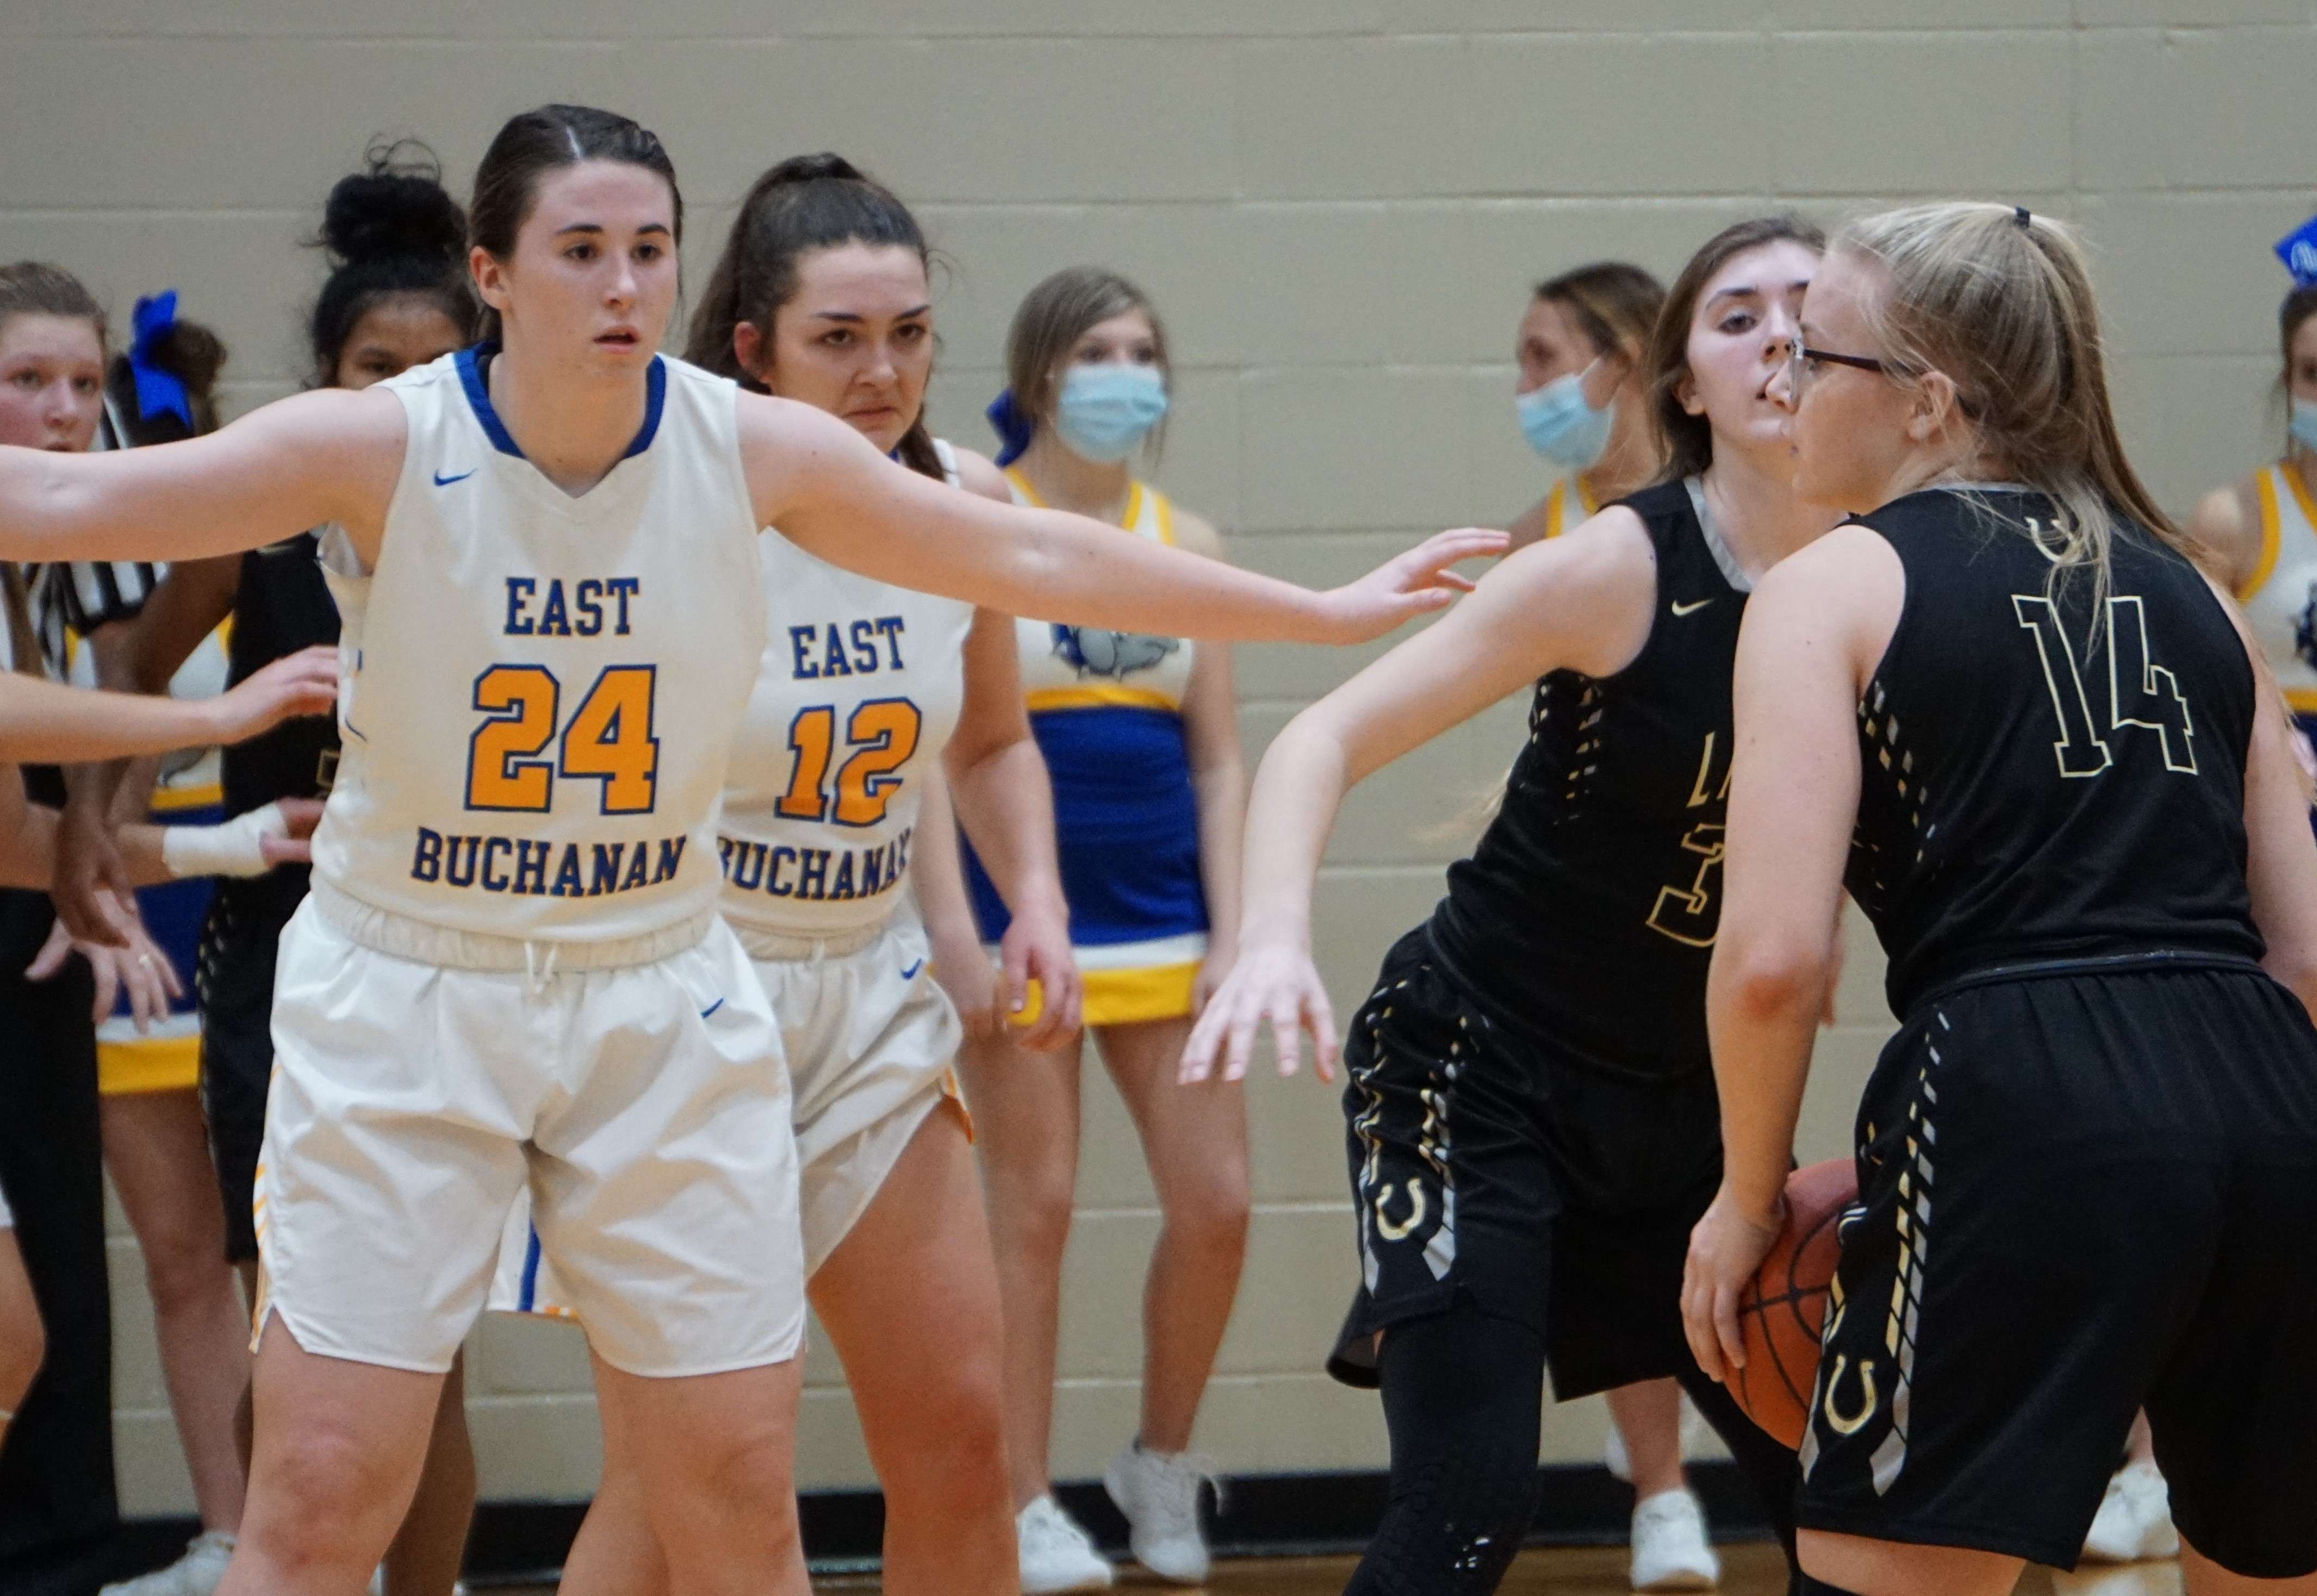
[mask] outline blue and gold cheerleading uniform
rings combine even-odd
[[[1200,870],[1197,813],[1180,710],[1196,653],[1192,641],[1017,620],[1022,674],[1033,731],[1051,776],[1062,886],[1070,914],[1073,950],[1084,980],[1084,1019],[1091,1027],[1186,1017],[1208,940],[1209,917]],[[1174,544],[1171,506],[1162,492],[1135,481],[1120,524],[1131,534]],[[966,880],[982,937],[993,945],[1005,935],[1011,916],[970,847],[963,849]],[[1006,473],[1018,503],[1042,502],[1017,470]]]

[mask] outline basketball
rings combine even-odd
[[[1733,1372],[1730,1394],[1757,1425],[1788,1447],[1799,1448],[1806,1426],[1834,1272],[1839,1251],[1838,1226],[1841,1214],[1857,1197],[1855,1163],[1845,1157],[1806,1166],[1791,1173],[1785,1186],[1787,1213],[1785,1226],[1740,1301],[1738,1319],[1747,1363]]]

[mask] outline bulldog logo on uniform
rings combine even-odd
[[[1122,679],[1132,674],[1153,668],[1182,646],[1178,639],[1056,624],[1052,628],[1054,654],[1080,675]]]

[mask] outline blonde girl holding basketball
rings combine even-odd
[[[1878,930],[1899,1026],[1860,1098],[1856,1140],[1858,1200],[1845,1215],[1797,1503],[1805,1591],[1835,1596],[2004,1596],[2027,1562],[2072,1565],[2137,1411],[2145,1407],[2167,1477],[2190,1594],[2317,1589],[2317,1266],[2304,1243],[2317,1211],[2317,861],[2285,706],[2249,630],[2137,477],[2120,446],[2086,256],[2068,228],[2010,205],[1943,203],[1870,215],[1839,233],[1806,298],[1794,359],[1775,390],[1791,414],[1797,494],[1822,507],[1871,506],[1773,573],[1754,599],[1738,650],[1726,909],[1707,991],[1714,1068],[1723,1105],[1724,1180],[1690,1242],[1682,1306],[1690,1345],[1709,1374],[1741,1360],[1735,1303],[1776,1236],[1818,1009],[1831,977],[1833,912],[1846,884]]]

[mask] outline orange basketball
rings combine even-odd
[[[1747,1364],[1732,1371],[1730,1390],[1735,1402],[1758,1426],[1790,1448],[1799,1448],[1806,1427],[1839,1245],[1837,1226],[1842,1213],[1856,1197],[1856,1165],[1847,1157],[1810,1165],[1790,1173],[1785,1189],[1787,1211],[1784,1228],[1740,1298],[1738,1319]]]

